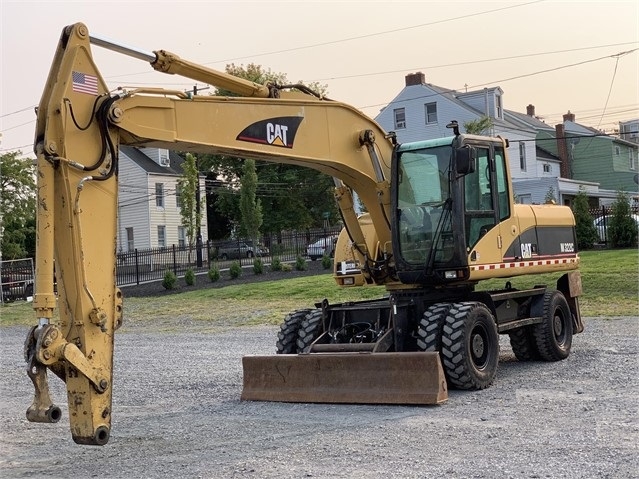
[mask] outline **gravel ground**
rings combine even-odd
[[[63,383],[50,375],[55,402],[63,409],[63,419],[55,425],[27,423],[24,414],[34,392],[21,359],[26,327],[0,327],[0,351],[4,366],[0,372],[0,474],[3,478],[44,477],[158,478],[163,477],[216,478],[498,478],[639,478],[638,358],[639,318],[586,319],[586,331],[575,337],[570,358],[558,363],[517,363],[504,336],[497,380],[489,389],[477,392],[451,391],[447,404],[425,407],[264,403],[239,401],[242,380],[241,357],[245,354],[273,354],[277,327],[232,328],[222,332],[202,324],[180,331],[152,331],[126,323],[116,338],[113,426],[110,442],[105,447],[78,446],[71,441]]]

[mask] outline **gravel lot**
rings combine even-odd
[[[125,325],[118,333],[116,344],[113,427],[109,444],[103,447],[76,446],[71,439],[63,384],[50,374],[54,398],[63,411],[63,420],[53,425],[27,423],[24,414],[32,399],[33,388],[23,369],[22,348],[26,327],[0,327],[0,352],[4,365],[0,373],[0,476],[7,478],[27,477],[130,478],[181,477],[198,478],[430,478],[639,478],[639,383],[638,372],[639,318],[607,319],[586,318],[586,332],[575,337],[571,357],[560,363],[518,363],[503,337],[500,368],[494,386],[479,392],[451,391],[447,404],[430,407],[298,404],[240,402],[242,354],[274,353],[276,327],[244,327],[221,331],[212,325],[194,325],[179,331],[146,330],[140,325]]]

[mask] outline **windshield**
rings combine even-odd
[[[398,199],[399,242],[400,253],[405,262],[426,265],[431,262],[449,261],[453,253],[452,245],[446,245],[444,240],[452,238],[451,230],[450,197],[450,185],[449,176],[452,151],[450,145],[402,152],[399,158]]]

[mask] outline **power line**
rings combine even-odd
[[[373,72],[358,74],[344,76],[315,79],[309,81],[324,81],[373,76],[388,74],[401,73],[407,71],[428,70],[482,63],[524,58],[530,57],[572,52],[596,49],[608,47],[629,45],[639,43],[636,41],[628,42],[579,48],[542,52],[531,53],[512,56],[494,58],[490,59],[476,60],[454,63],[429,66],[426,66],[379,72]]]
[[[404,27],[378,32],[324,42],[268,52],[261,53],[221,60],[206,62],[202,65],[208,65],[218,63],[223,63],[245,59],[272,55],[307,49],[336,44],[393,33],[451,22],[454,21],[516,8],[544,2],[546,0],[536,0],[530,2],[493,9],[449,18],[421,24]],[[148,71],[135,73],[118,75],[109,77],[110,78],[116,78],[124,76],[130,76],[148,73]]]

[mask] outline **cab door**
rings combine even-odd
[[[503,259],[503,221],[510,217],[510,193],[508,188],[506,159],[502,148],[496,148],[491,145],[477,145],[476,150],[476,164],[475,171],[465,176],[464,181],[464,221],[466,246],[470,261],[468,265],[500,263]]]

